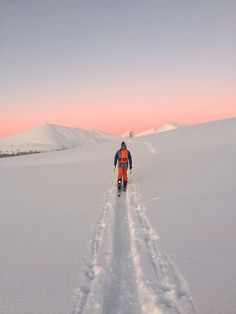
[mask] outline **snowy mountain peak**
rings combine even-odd
[[[115,136],[111,134],[100,131],[92,130],[85,130],[78,128],[73,128],[51,124],[47,122],[42,124],[37,127],[3,138],[0,141],[0,154],[14,154],[18,153],[39,152],[43,152],[57,150],[66,149],[78,146],[83,146],[87,144],[96,143],[111,140],[115,138]]]

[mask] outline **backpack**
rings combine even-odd
[[[128,163],[128,150],[126,149],[121,149],[119,154],[119,158],[118,160],[119,164],[124,164]]]

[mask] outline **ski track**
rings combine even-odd
[[[137,144],[144,144],[146,147],[148,152],[152,154],[157,154],[157,152],[153,145],[149,142],[143,141],[132,141],[130,140],[127,142]]]
[[[103,297],[103,284],[105,276],[105,271],[109,266],[111,255],[111,249],[112,245],[111,243],[113,223],[113,213],[115,197],[114,187],[111,187],[107,192],[105,198],[105,203],[99,220],[96,225],[95,230],[91,244],[91,253],[86,259],[82,273],[80,286],[74,291],[74,304],[72,314],[92,313],[91,314],[101,313],[101,305]]]
[[[159,238],[157,234],[152,227],[146,213],[146,209],[142,204],[135,184],[129,185],[129,191],[127,195],[127,206],[130,213],[130,217],[131,233],[133,237],[133,248],[138,254],[139,263],[138,267],[142,268],[143,276],[143,283],[145,283],[150,292],[149,296],[152,301],[153,310],[147,311],[144,310],[144,313],[166,313],[170,314],[174,313],[181,314],[195,314],[196,312],[194,304],[187,285],[185,281],[169,258],[162,253],[160,249]],[[156,307],[154,306],[154,299]]]
[[[75,290],[73,314],[162,314],[195,314],[196,310],[189,290],[185,281],[169,258],[162,253],[160,249],[159,238],[150,223],[143,205],[135,183],[130,183],[126,193],[122,193],[121,197],[117,199],[115,186],[111,187],[107,192],[103,209],[99,220],[96,226],[93,238],[91,242],[91,252],[85,264],[80,286]]]
[[[136,276],[132,256],[130,252],[131,241],[130,237],[129,222],[127,216],[127,208],[125,204],[126,197],[125,194],[118,198],[115,208],[114,233],[113,236],[113,256],[111,265],[104,288],[104,299],[102,314],[120,313],[125,314],[134,313],[138,314],[141,313],[140,308],[138,291],[137,289]]]

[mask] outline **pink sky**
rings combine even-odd
[[[0,39],[3,44],[1,50],[0,66],[2,75],[0,77],[1,93],[0,98],[0,136],[6,136],[41,124],[46,122],[56,124],[87,129],[99,129],[119,135],[129,129],[139,132],[158,127],[169,122],[192,124],[236,116],[236,91],[235,86],[236,60],[235,56],[236,46],[236,3],[232,1],[185,1],[180,4],[176,1],[139,1],[135,2],[129,1],[105,1],[102,6],[98,1],[62,1],[62,3],[54,1],[5,1],[2,7],[2,14]]]
[[[59,89],[55,87],[55,89],[35,90],[30,94],[19,96],[17,100],[13,98],[8,100],[7,106],[5,106],[1,112],[0,121],[0,137],[5,136],[30,128],[35,127],[45,122],[72,127],[76,127],[86,129],[98,129],[120,135],[129,129],[139,132],[158,127],[169,122],[175,122],[183,124],[194,124],[212,120],[222,119],[236,116],[236,93],[234,88],[234,84],[224,84],[217,82],[202,81],[201,83],[196,84],[185,82],[168,84],[160,82],[157,84],[147,81],[146,84],[134,80],[127,87],[125,82],[118,85],[108,84],[107,88],[99,86],[92,86],[91,90],[84,87],[79,89],[72,85],[72,86]]]
[[[17,101],[9,100],[8,106],[4,108],[0,117],[0,136],[5,136],[30,128],[35,127],[45,122],[72,127],[76,127],[86,129],[98,129],[120,135],[129,129],[139,132],[158,127],[169,122],[175,122],[183,124],[194,124],[214,120],[227,118],[236,116],[236,94],[233,85],[226,86],[217,82],[209,84],[195,85],[191,83],[168,85],[169,89],[164,85],[159,84],[159,88],[150,83],[149,85],[140,84],[132,82],[131,86],[126,86],[121,84],[114,88],[113,84],[107,88],[93,87],[92,92],[86,88],[79,90],[73,86],[69,88],[41,91],[36,91],[26,96],[19,97]]]
[[[139,132],[153,128],[157,128],[166,123],[171,122],[175,122],[183,124],[195,124],[212,120],[222,119],[236,116],[236,107],[234,99],[228,99],[224,100],[220,98],[202,99],[199,96],[194,102],[187,99],[179,99],[172,105],[169,103],[170,99],[164,99],[147,103],[140,101],[129,105],[123,102],[121,106],[117,103],[109,104],[92,104],[78,108],[74,105],[62,104],[55,109],[53,105],[49,107],[34,111],[29,109],[24,112],[19,112],[13,115],[10,112],[6,113],[6,119],[1,121],[0,132],[1,137],[13,134],[26,129],[34,127],[46,122],[71,127],[76,127],[86,129],[98,129],[120,135],[129,129]]]

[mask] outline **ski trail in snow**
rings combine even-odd
[[[140,144],[144,144],[147,148],[148,151],[152,154],[157,154],[157,152],[153,145],[149,142],[139,141],[128,141],[129,143]]]
[[[129,185],[126,193],[122,193],[121,197],[117,199],[115,187],[110,188],[107,193],[105,203],[99,220],[96,226],[93,238],[91,242],[91,252],[85,264],[82,281],[80,285],[75,292],[75,298],[73,314],[171,314],[195,314],[196,312],[189,290],[185,281],[176,268],[164,254],[160,251],[159,239],[156,233],[152,227],[146,214],[145,213],[146,209],[142,204],[135,183]]]
[[[130,184],[127,195],[127,204],[129,215],[130,225],[132,238],[133,238],[131,250],[133,251],[134,258],[137,262],[136,265],[136,269],[141,286],[145,283],[149,290],[149,301],[147,304],[155,309],[155,304],[161,313],[170,314],[174,313],[181,314],[192,314],[196,313],[193,301],[184,278],[180,274],[177,269],[164,254],[160,251],[159,239],[156,233],[151,226],[148,218],[145,213],[146,209],[141,203],[135,184]],[[144,310],[144,313],[156,313],[149,308],[148,311]]]
[[[156,150],[152,144],[148,142],[141,142],[146,145],[150,153],[151,152],[153,154],[157,154]]]
[[[111,254],[111,244],[113,221],[113,212],[115,198],[114,187],[112,186],[108,191],[105,198],[105,203],[99,220],[96,226],[93,238],[91,242],[91,251],[84,266],[84,270],[82,276],[80,285],[74,292],[74,304],[72,314],[92,313],[91,314],[101,313],[101,306],[103,298],[103,289],[105,274],[107,268],[110,262]]]
[[[113,235],[113,257],[110,272],[105,283],[104,292],[103,314],[114,314],[118,313],[127,314],[133,313],[137,314],[141,314],[136,279],[132,257],[130,253],[130,234],[127,216],[126,197],[124,193],[117,201],[115,209],[114,234]]]
[[[143,270],[141,263],[141,258],[139,250],[137,233],[134,221],[131,215],[129,203],[129,199],[127,202],[128,206],[127,205],[128,211],[128,219],[130,232],[131,242],[131,246],[130,248],[131,252],[136,275],[136,280],[139,297],[139,301],[141,306],[141,313],[145,313],[160,314],[162,313],[160,309],[157,306],[156,297],[154,289],[150,286],[148,281],[146,280],[144,271]]]

